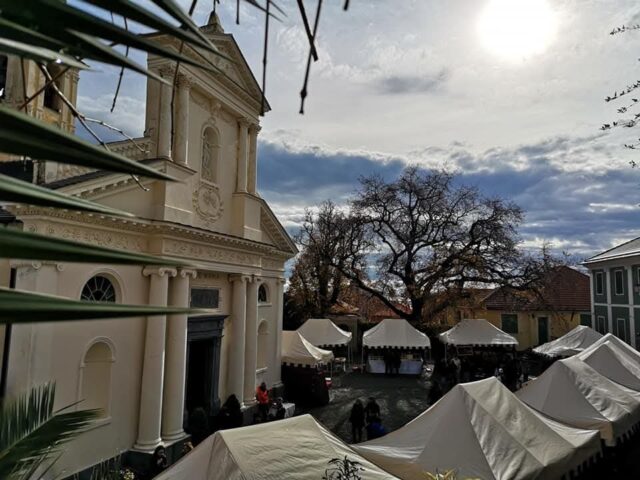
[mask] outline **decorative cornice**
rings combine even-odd
[[[259,285],[264,282],[264,278],[258,275],[252,275],[251,278],[251,282],[257,284],[255,285]]]

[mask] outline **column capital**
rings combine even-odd
[[[177,269],[172,267],[167,267],[147,266],[144,267],[142,272],[144,276],[149,276],[156,275],[162,278],[165,274],[169,277],[175,277],[177,274]]]
[[[189,89],[194,85],[194,81],[186,75],[184,74],[178,74],[177,83],[178,87],[182,88]]]
[[[260,132],[262,128],[259,124],[253,123],[252,122],[249,126],[249,132],[252,134],[256,134],[256,135]]]
[[[279,286],[286,284],[286,279],[284,278],[277,278],[276,280],[276,284]]]
[[[175,68],[170,66],[162,66],[158,71],[161,77],[167,79],[165,78],[173,77],[175,73]]]
[[[243,127],[248,129],[252,124],[251,120],[249,118],[243,117],[239,117],[241,118],[238,118],[237,122],[240,127]]]
[[[228,278],[230,282],[235,283],[235,282],[239,282],[246,283],[251,281],[251,275],[243,274],[230,274]]]
[[[252,275],[251,278],[251,282],[256,284],[258,285],[264,282],[265,280],[264,278],[258,275]]]
[[[179,269],[178,274],[181,278],[188,278],[195,279],[197,276],[197,270],[189,268],[183,268]]]

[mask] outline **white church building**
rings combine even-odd
[[[225,74],[216,74],[181,64],[178,73],[172,116],[172,87],[149,79],[147,88],[145,135],[135,141],[144,152],[128,141],[109,144],[112,150],[141,161],[180,180],[176,183],[142,179],[143,190],[129,175],[96,172],[50,162],[33,165],[33,179],[53,189],[133,213],[135,219],[27,206],[5,206],[28,231],[113,248],[184,260],[185,268],[36,262],[13,260],[0,266],[3,284],[11,283],[16,288],[73,298],[123,303],[203,307],[212,310],[210,315],[191,317],[184,315],[113,320],[14,325],[8,342],[7,391],[8,397],[50,380],[56,381],[56,405],[61,407],[80,401],[76,409],[101,407],[104,414],[95,426],[68,445],[58,468],[67,476],[126,451],[149,455],[159,445],[170,447],[185,440],[184,421],[199,406],[211,414],[232,393],[247,407],[253,405],[256,385],[265,380],[270,388],[280,385],[280,348],[283,308],[284,263],[296,254],[296,246],[257,190],[257,149],[262,93],[233,37],[223,31],[215,14],[202,30],[232,62],[211,56]],[[17,59],[9,58],[6,73],[6,102],[15,105],[45,83],[37,69],[29,65],[26,93]],[[67,107],[44,95],[28,106],[32,114],[72,131],[74,122]],[[147,67],[173,83],[176,62],[150,56]],[[55,81],[73,102],[76,97],[78,73],[68,72]],[[160,43],[179,49],[179,41],[160,37]]]

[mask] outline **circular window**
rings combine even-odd
[[[91,278],[84,286],[81,293],[81,300],[101,302],[116,302],[116,292],[113,283],[105,276],[98,275]]]

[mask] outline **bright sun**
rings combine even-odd
[[[517,60],[537,54],[542,53],[552,41],[556,28],[556,19],[553,11],[546,0],[489,0],[479,18],[478,25],[478,30],[483,44],[490,52],[508,60]]]

